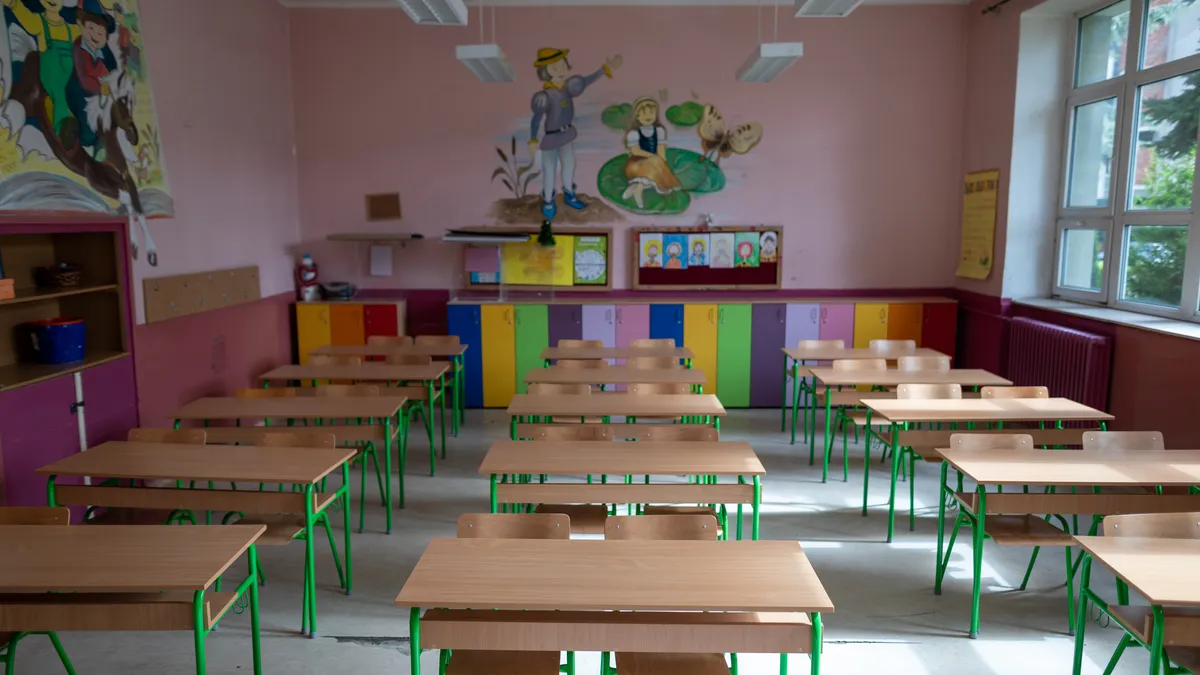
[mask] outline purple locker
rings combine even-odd
[[[811,340],[820,339],[820,326],[821,306],[813,303],[794,303],[787,306],[785,346],[794,348],[800,340]],[[792,388],[789,380],[785,395],[788,403],[792,404]]]
[[[777,407],[781,406],[782,356],[780,350],[785,344],[788,307],[783,304],[753,304],[752,312],[750,383],[750,407]]]
[[[582,339],[589,340],[602,340],[605,347],[615,347],[616,335],[616,328],[615,307],[611,305],[582,305]]]
[[[39,383],[0,393],[0,450],[3,462],[3,481],[7,494],[0,496],[0,503],[12,506],[44,506],[46,502],[46,477],[35,474],[36,469],[80,451],[78,420],[71,407],[76,401],[74,378],[69,374]],[[64,484],[81,483],[80,479],[63,477],[60,482]]]
[[[582,314],[580,305],[549,305],[548,312],[549,346],[557,346],[559,340],[566,339],[582,339]]]
[[[820,322],[819,339],[826,340],[842,339],[847,347],[852,347],[854,340],[854,322],[855,304],[823,304],[820,308]]]

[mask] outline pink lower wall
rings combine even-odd
[[[734,74],[758,41],[752,7],[503,7],[496,12],[496,38],[517,72],[515,84],[483,84],[454,58],[455,45],[479,42],[477,16],[467,28],[417,27],[403,12],[383,9],[293,10],[291,28],[303,247],[317,256],[324,276],[380,288],[450,288],[456,286],[454,248],[430,239],[395,250],[396,273],[390,278],[367,277],[365,245],[324,242],[327,234],[352,231],[417,232],[436,238],[446,227],[490,224],[490,205],[508,189],[488,180],[499,161],[495,148],[517,132],[519,154],[524,161],[532,95],[541,88],[531,64],[538,47],[566,47],[579,74],[598,68],[604,58],[619,52],[625,63],[611,81],[602,79],[578,99],[578,126],[604,130],[597,116],[604,106],[666,91],[669,103],[693,97],[717,104],[731,125],[755,120],[764,126],[764,141],[747,155],[722,161],[730,183],[722,192],[698,198],[684,214],[649,218],[625,214],[626,222],[615,224],[614,286],[626,287],[627,229],[631,223],[694,224],[701,213],[715,213],[717,224],[784,223],[785,288],[945,288],[953,283],[954,242],[962,158],[966,10],[965,6],[861,6],[847,20],[799,21],[781,15],[778,41],[803,41],[806,56],[771,84],[739,84]],[[618,131],[577,146],[579,190],[596,195],[596,173],[602,162],[623,152]],[[403,204],[402,221],[367,223],[364,213],[364,194],[399,190]],[[670,128],[668,142],[693,142],[695,130]],[[771,39],[769,18],[764,18],[764,39]]]

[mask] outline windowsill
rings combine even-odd
[[[1200,324],[1187,322],[1111,308],[1094,306],[1055,298],[1027,298],[1012,301],[1018,304],[1095,320],[1187,339],[1200,341]]]

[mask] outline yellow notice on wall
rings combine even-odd
[[[993,264],[994,239],[998,193],[999,170],[992,170],[966,174],[963,197],[962,235],[960,258],[956,276],[981,280],[989,277]]]
[[[572,286],[574,277],[574,237],[555,234],[556,246],[548,247],[538,244],[534,235],[525,243],[506,243],[501,246],[501,261],[500,278],[502,284],[549,286]]]

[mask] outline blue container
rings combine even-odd
[[[82,361],[85,356],[85,322],[81,319],[60,318],[31,321],[32,353],[36,361],[48,364],[62,364]]]

